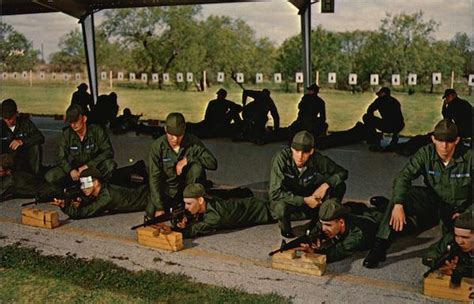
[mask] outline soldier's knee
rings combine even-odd
[[[203,166],[199,163],[193,163],[189,165],[188,165],[186,169],[186,178],[188,179],[192,179],[196,180],[200,178],[204,171]]]
[[[97,169],[100,171],[104,178],[108,178],[111,176],[113,169],[114,171],[117,167],[117,163],[112,159],[108,159],[106,160],[105,160],[99,164]]]
[[[272,201],[270,204],[270,209],[272,217],[277,220],[285,218],[286,214],[287,207],[285,203],[280,201]]]
[[[66,175],[64,171],[60,168],[59,167],[55,167],[46,172],[46,173],[44,176],[45,180],[49,183],[55,184],[59,182],[64,178],[66,177]]]
[[[339,202],[341,202],[345,194],[346,190],[346,186],[345,182],[343,182],[339,184],[331,191],[330,197],[336,198]]]

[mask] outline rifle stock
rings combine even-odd
[[[154,225],[169,221],[171,222],[172,226],[176,226],[176,224],[180,222],[183,218],[188,217],[188,212],[183,208],[178,208],[180,209],[172,210],[168,213],[166,213],[157,217],[149,218],[145,217],[144,222],[143,224],[136,225],[132,227],[131,226],[131,230],[136,230],[137,228],[151,226],[149,225]]]
[[[55,198],[56,199],[63,200],[66,202],[64,203],[69,203],[74,199],[75,199],[79,197],[81,192],[79,186],[78,188],[78,184],[73,186],[69,187],[63,189],[63,193],[57,194],[59,195],[43,196],[36,196],[33,201],[25,203],[24,202],[21,206],[23,207],[31,205],[35,205],[53,202]]]

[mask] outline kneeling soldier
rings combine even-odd
[[[54,205],[59,206],[65,214],[74,219],[78,219],[92,217],[102,215],[109,213],[120,213],[141,211],[146,210],[149,202],[149,190],[146,184],[135,189],[122,187],[101,182],[101,175],[100,171],[91,167],[82,172],[80,177],[81,187],[83,195],[69,202],[55,199]]]
[[[185,220],[177,225],[182,231],[185,237],[189,238],[214,232],[219,229],[231,229],[271,223],[273,220],[270,214],[269,205],[268,201],[253,197],[245,198],[236,198],[224,200],[207,196],[204,187],[200,184],[191,184],[185,187],[183,194],[186,210],[190,212],[195,218],[189,223]]]
[[[350,256],[356,252],[369,249],[373,244],[378,226],[383,215],[377,208],[368,208],[360,215],[351,214],[349,208],[339,203],[334,199],[330,199],[321,205],[319,212],[319,222],[310,234],[317,235],[322,233],[322,237],[316,240],[310,247],[307,243],[304,247],[308,250],[327,255],[327,263],[338,261]]]
[[[346,187],[344,182],[347,178],[349,172],[327,157],[315,152],[313,135],[306,131],[302,131],[297,133],[294,137],[290,148],[286,148],[275,155],[272,160],[270,176],[269,195],[271,202],[271,207],[274,218],[278,220],[282,236],[287,237],[294,237],[289,220],[317,219],[318,213],[318,208],[326,199],[335,197],[340,203],[345,193]]]
[[[442,273],[446,275],[452,276],[452,281],[459,283],[463,276],[464,277],[473,278],[474,252],[474,226],[473,211],[469,210],[459,216],[455,221],[454,233],[449,233],[444,236],[423,259],[423,264],[432,268],[440,266],[438,270]]]

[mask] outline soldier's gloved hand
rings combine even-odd
[[[311,208],[315,208],[321,204],[321,200],[317,199],[313,196],[309,196],[304,198],[304,202]]]
[[[321,201],[325,196],[327,191],[329,188],[330,187],[329,184],[325,183],[323,183],[313,192],[313,196],[317,199]]]
[[[70,171],[70,175],[72,180],[75,181],[79,181],[80,176],[80,172],[78,170],[74,169]]]
[[[9,146],[10,149],[14,151],[18,149],[22,144],[23,146],[23,141],[20,139],[14,139],[16,140],[12,140]]]
[[[402,231],[404,227],[405,224],[406,226],[406,218],[404,210],[402,204],[395,204],[393,208],[391,218],[389,223],[392,227],[394,231]]]
[[[449,261],[445,261],[445,265],[441,266],[439,269],[440,272],[445,275],[452,275],[455,268],[456,268],[459,258],[458,256],[455,256],[453,260]]]
[[[188,164],[187,159],[185,156],[183,159],[177,162],[176,167],[176,172],[179,177],[182,173],[184,167]]]

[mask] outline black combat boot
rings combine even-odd
[[[384,239],[376,238],[373,248],[370,250],[363,262],[363,266],[367,268],[376,268],[379,264],[380,262],[384,262],[386,259],[386,252],[389,246],[389,241]]]
[[[281,235],[286,238],[295,238],[295,236],[292,230],[290,221],[286,219],[284,219],[280,221]]]

